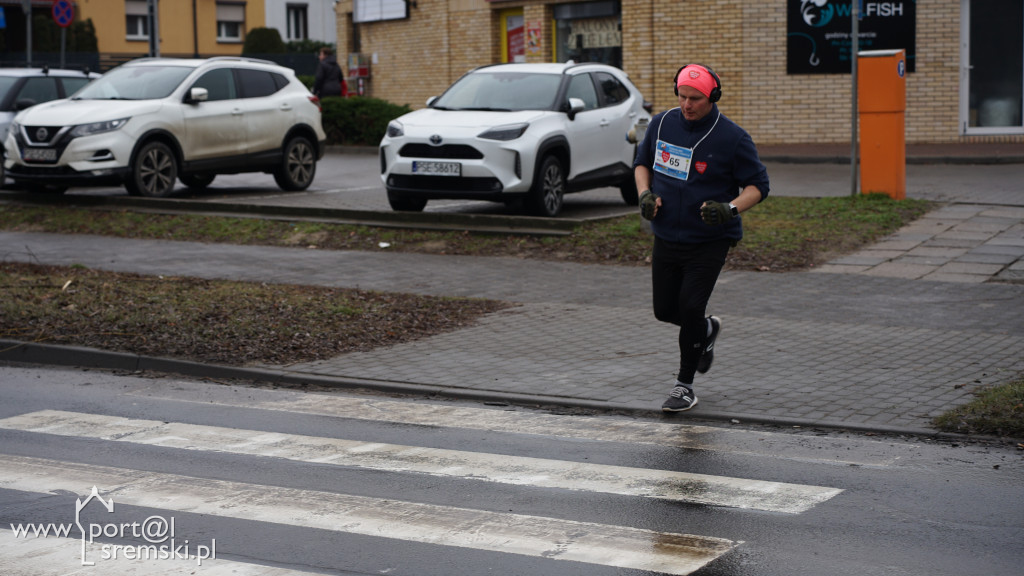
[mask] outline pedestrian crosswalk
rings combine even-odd
[[[177,514],[255,522],[448,547],[665,574],[690,574],[734,549],[741,543],[716,534],[702,535],[532,514],[477,509],[460,502],[418,502],[399,494],[385,498],[271,484],[261,477],[246,481],[67,460],[12,453],[0,459],[0,489],[32,495],[77,495],[79,506],[97,498],[100,504],[158,511],[150,517],[172,518]],[[158,447],[186,460],[189,454],[270,460],[370,471],[375,474],[408,475],[575,493],[607,494],[619,497],[788,515],[800,515],[842,493],[839,488],[597,463],[382,442],[113,415],[101,411],[42,409],[0,418],[0,430],[52,439],[73,439],[111,451]],[[452,405],[250,389],[244,398],[222,394],[224,388],[190,384],[194,403],[265,412],[267,416],[318,414],[350,419],[414,423],[419,426],[490,430],[523,436],[569,438],[574,441],[649,444],[712,450],[739,446],[738,437],[720,430],[684,424],[573,417]],[[125,532],[106,534],[93,519],[90,529],[78,524],[63,537],[38,538],[29,533],[31,520],[0,527],[0,562],[19,576],[88,573],[80,561],[92,557],[105,575],[138,574],[227,574],[285,576],[291,569],[223,558],[232,552],[222,547],[202,565],[202,572],[190,561],[139,564],[138,552],[110,560],[89,536],[123,537]],[[153,387],[129,392],[140,398],[181,401],[183,390]],[[756,433],[766,443],[781,440],[768,433]],[[201,397],[212,388],[216,397]]]

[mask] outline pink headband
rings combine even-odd
[[[711,73],[705,68],[697,64],[690,64],[683,68],[680,72],[677,79],[677,88],[683,86],[689,86],[695,88],[704,95],[709,98],[713,90],[717,87],[717,83]]]

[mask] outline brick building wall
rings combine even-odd
[[[671,83],[677,68],[689,62],[703,62],[714,68],[723,81],[722,111],[749,131],[758,144],[849,142],[851,130],[851,78],[849,74],[786,75],[786,3],[733,0],[621,0],[622,52],[624,70],[658,112],[676,105]],[[552,61],[554,1],[417,0],[407,20],[360,24],[362,53],[377,54],[369,95],[418,108],[470,68],[501,61],[501,10],[522,8],[525,21],[542,21],[541,51],[526,58],[532,62]],[[917,2],[916,71],[907,76],[906,141],[912,143],[1024,142],[1024,135],[962,136],[959,129],[960,69],[960,0],[921,0]],[[352,49],[351,0],[338,3],[339,61]]]

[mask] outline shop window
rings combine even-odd
[[[553,10],[556,23],[555,30],[555,53],[557,62],[565,62],[571,60],[578,62],[599,62],[622,68],[621,13],[619,2],[605,1],[556,5]]]
[[[308,9],[306,4],[288,4],[286,10],[287,28],[286,32],[287,40],[303,40],[308,38]]]
[[[963,0],[963,24],[967,50],[964,60],[967,64],[967,85],[961,100],[966,101],[966,110],[961,106],[966,133],[1024,133],[1024,38],[1024,3],[1020,0]]]
[[[148,40],[149,36],[148,33],[149,27],[147,2],[144,0],[126,0],[125,4],[126,22],[126,40]]]
[[[242,42],[245,22],[245,7],[244,3],[236,3],[218,2],[216,7],[217,9],[217,41],[229,43]]]

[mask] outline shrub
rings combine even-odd
[[[258,54],[280,54],[287,53],[287,48],[280,35],[279,31],[274,28],[258,27],[247,32],[242,53],[243,55]]]
[[[326,97],[321,100],[323,112],[323,126],[330,144],[357,145],[378,145],[385,133],[389,122],[395,118],[412,110],[408,105],[397,105],[381,99],[364,97],[341,98],[337,97]]]

